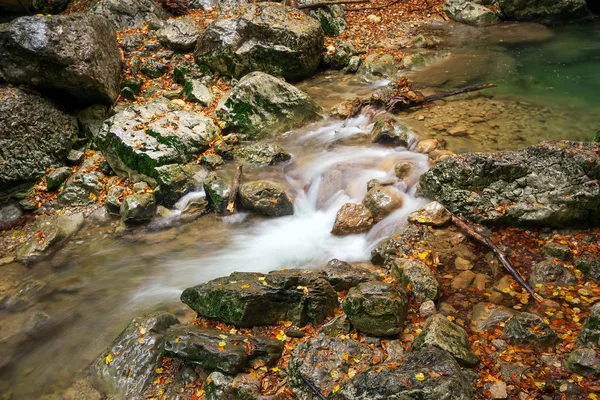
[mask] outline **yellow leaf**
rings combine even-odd
[[[242,289],[246,289],[251,287],[250,286],[249,284],[245,284],[241,286]]]
[[[226,339],[229,337],[227,335],[221,334],[218,336],[222,339]]]
[[[502,291],[505,293],[510,293],[511,289],[509,288],[504,288]]]
[[[283,330],[279,330],[281,331],[277,334],[276,338],[281,341],[285,341],[287,338],[287,337],[284,332]]]
[[[160,374],[162,373],[163,369],[161,368],[156,368],[155,371],[155,373]]]
[[[108,354],[105,358],[105,362],[107,365],[111,363],[114,359],[114,358],[112,354]]]
[[[332,391],[332,393],[337,393],[335,392],[339,391],[340,387],[340,385],[336,385]]]
[[[331,369],[330,374],[333,379],[338,379],[339,375],[337,371],[336,370],[332,370]]]
[[[426,380],[425,379],[425,375],[421,372],[415,374],[415,378],[420,381]]]
[[[285,321],[284,324],[284,326],[289,327],[292,325],[292,321]]]
[[[223,342],[219,342],[218,346],[220,347],[224,347],[228,344],[226,342],[222,341]]]
[[[598,400],[598,396],[596,394],[592,393],[591,393],[587,396],[591,399],[594,400]]]
[[[176,343],[180,342],[180,338],[178,336],[175,340]]]

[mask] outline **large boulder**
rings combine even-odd
[[[438,200],[454,213],[459,213],[479,223],[498,223],[523,226],[530,225],[563,227],[568,224],[583,223],[594,225],[600,224],[600,143],[562,142],[546,142],[517,151],[491,154],[485,153],[468,153],[445,158],[420,177],[420,183],[425,196]]]
[[[253,72],[243,77],[239,82],[221,102],[215,112],[218,118],[226,123],[227,129],[254,139],[285,132],[290,129],[315,120],[320,116],[321,109],[308,95],[282,80],[262,72]]]
[[[282,320],[291,321],[296,324],[304,325],[308,323],[317,324],[333,313],[334,308],[338,306],[337,295],[334,289],[325,279],[314,273],[305,273],[295,270],[282,270],[267,274],[240,272],[234,272],[229,276],[216,279],[184,290],[181,296],[181,301],[189,306],[201,316],[244,327],[273,324]]]
[[[505,18],[509,20],[524,21],[555,22],[566,21],[580,18],[586,15],[587,9],[586,0],[539,0],[535,1],[525,0],[498,0],[497,2],[500,10]]]
[[[242,204],[246,209],[262,215],[276,217],[293,214],[293,204],[285,188],[280,184],[274,182],[262,180],[264,181],[255,181],[242,184],[239,189],[239,197]]]
[[[107,120],[95,140],[111,167],[116,173],[133,181],[145,181],[154,185],[158,183],[160,173],[157,168],[165,165],[185,163],[191,161],[193,156],[206,150],[219,133],[219,129],[211,119],[196,113],[180,110],[178,106],[165,99],[159,99],[142,105],[134,104],[122,108]]]
[[[121,30],[131,28],[140,28],[148,21],[152,19],[165,19],[168,15],[154,0],[100,0],[92,3],[90,8],[89,13],[105,17],[115,28]]]
[[[0,87],[0,198],[16,190],[22,185],[32,184],[45,173],[47,168],[59,167],[64,164],[72,145],[72,140],[77,137],[78,127],[76,119],[64,113],[47,100],[35,94],[8,87]]]
[[[109,23],[102,17],[80,14],[71,14],[64,16],[33,16],[19,18],[8,24],[0,25],[0,76],[10,83],[32,85],[57,96],[63,101],[70,100],[79,106],[100,103],[111,105],[118,96],[121,67],[120,57],[115,32]]]
[[[201,32],[195,20],[191,18],[181,18],[167,21],[164,27],[158,30],[156,34],[161,44],[177,52],[185,53],[193,50],[199,37]]]
[[[479,0],[470,1],[464,0],[446,0],[443,9],[446,14],[453,20],[467,24],[477,26],[488,26],[500,22],[499,13],[481,4],[486,2]]]
[[[195,53],[197,64],[205,64],[214,71],[222,74],[239,78],[253,71],[261,71],[293,80],[297,80],[308,77],[315,73],[320,62],[324,38],[319,22],[299,11],[279,4],[278,3],[247,4],[236,9],[234,14],[218,19],[209,25],[198,41]]]
[[[164,355],[164,334],[169,326],[180,323],[174,315],[164,312],[157,312],[146,316],[133,319],[130,323],[93,365],[95,377],[106,392],[116,398],[126,398],[130,399],[143,398],[143,391],[155,378],[154,370],[161,366],[161,360]]]
[[[363,204],[349,203],[345,203],[337,213],[335,221],[331,233],[335,235],[344,235],[362,233],[369,231],[373,224],[373,215],[369,209]]]
[[[442,400],[471,400],[475,398],[471,384],[459,366],[449,353],[435,347],[429,347],[408,354],[401,366],[391,363],[373,367],[364,372],[357,374],[344,385],[340,389],[337,393],[329,398],[333,400],[378,400],[399,399]]]

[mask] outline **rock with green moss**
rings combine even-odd
[[[182,164],[174,164],[164,165],[156,168],[157,176],[156,180],[158,185],[154,191],[157,203],[166,207],[172,207],[180,198],[189,193],[200,189],[207,174],[207,170],[195,163]]]
[[[578,334],[577,342],[583,346],[595,348],[600,346],[600,302],[596,302],[592,307],[590,311],[590,315],[585,322],[579,335]]]
[[[371,281],[360,284],[349,290],[348,294],[344,300],[343,305],[343,309],[351,323],[356,329],[369,335],[378,336],[387,336],[396,335],[403,331],[408,307],[408,297],[406,291],[400,287],[396,287],[386,282],[375,281]]]
[[[481,1],[453,0],[446,0],[443,9],[448,16],[455,21],[464,23],[469,25],[480,26],[487,26],[501,22],[499,13],[481,4]]]
[[[430,66],[436,62],[448,56],[450,54],[447,52],[441,52],[423,51],[419,51],[421,52],[414,53],[403,58],[400,64],[403,70],[420,70]]]
[[[391,78],[399,70],[399,66],[392,55],[388,54],[372,54],[367,56],[360,66],[357,72],[358,76],[363,80],[367,82],[373,82],[384,79]]]
[[[46,175],[46,182],[48,191],[54,191],[58,189],[62,185],[72,172],[72,169],[69,167],[61,167],[53,170]]]
[[[470,381],[463,373],[460,367],[449,353],[436,347],[430,346],[408,354],[399,367],[387,364],[376,366],[356,375],[341,386],[339,391],[327,398],[334,400],[387,400],[391,399],[456,400],[473,400],[475,396]]]
[[[218,154],[214,153],[204,154],[200,159],[200,164],[210,169],[214,169],[222,165],[224,162],[223,158]]]
[[[282,270],[266,274],[243,272],[234,272],[229,276],[216,279],[184,290],[181,296],[181,301],[189,306],[201,316],[244,327],[250,327],[260,325],[269,325],[284,320],[300,325],[312,324],[317,325],[330,316],[338,305],[337,294],[328,282],[317,274],[310,272],[306,273],[298,270]]]
[[[413,349],[418,350],[431,346],[437,347],[450,353],[457,361],[461,366],[472,367],[479,361],[478,357],[472,352],[467,333],[463,328],[450,321],[444,316],[440,314],[435,314],[428,319],[422,331],[415,340]]]
[[[143,317],[134,318],[130,323],[93,365],[96,378],[103,390],[112,397],[117,398],[143,398],[143,392],[152,382],[155,378],[154,370],[161,366],[161,361],[164,354],[164,339],[163,335],[169,326],[180,323],[174,315],[164,312],[156,312]]]
[[[392,269],[392,276],[404,285],[410,285],[410,290],[417,301],[422,302],[429,300],[434,300],[438,297],[439,285],[434,273],[428,265],[416,260],[398,259],[393,262]]]
[[[326,36],[330,36],[333,37],[341,35],[348,27],[345,17],[344,9],[339,5],[332,5],[330,6],[319,7],[307,10],[307,14],[311,17],[319,21],[322,29]],[[315,2],[315,0],[300,0],[298,4],[310,4]]]
[[[214,100],[214,96],[211,90],[198,79],[189,79],[185,82],[183,90],[183,94],[187,100],[198,103],[205,106],[209,106]]]
[[[221,214],[225,211],[228,201],[231,189],[232,175],[227,171],[220,170],[211,172],[206,176],[203,185],[209,205],[217,214]]]
[[[125,197],[120,208],[120,213],[122,220],[126,223],[136,224],[137,223],[143,223],[152,220],[156,214],[157,207],[154,195],[153,193],[136,193]]]
[[[558,341],[558,337],[551,327],[542,320],[539,316],[530,313],[522,312],[511,318],[504,326],[503,335],[510,343],[529,346],[539,349],[550,346]]]
[[[70,237],[78,231],[83,225],[84,219],[82,214],[75,214],[71,215],[62,215],[42,216],[37,219],[32,228],[32,231],[42,233],[38,236],[34,236],[27,241],[17,250],[16,259],[25,263],[29,263],[34,262],[50,254],[58,248]]]
[[[292,128],[300,126],[318,119],[322,110],[308,95],[282,80],[262,72],[253,72],[243,77],[220,104],[215,113],[226,125],[227,130],[234,131],[251,139],[257,139],[282,133]]]
[[[291,159],[291,155],[278,145],[263,143],[255,143],[249,145],[238,147],[233,150],[233,156],[236,161],[246,162],[245,163],[265,166],[270,165],[274,165],[278,163],[287,161]]]
[[[206,150],[219,133],[219,129],[211,119],[200,114],[180,110],[179,106],[163,98],[143,104],[132,104],[117,110],[116,114],[106,120],[96,139],[96,143],[102,151],[113,170],[119,175],[134,181],[145,181],[154,186],[158,183],[159,174],[157,168],[165,165],[186,163],[193,160],[193,156]]]
[[[241,185],[239,189],[239,199],[244,208],[259,214],[267,216],[276,217],[288,215],[292,215],[294,211],[293,204],[287,192],[286,188],[282,185],[271,181],[262,180],[258,181],[248,182]]]
[[[232,77],[239,78],[253,71],[261,71],[292,80],[298,80],[313,75],[319,66],[324,39],[323,31],[318,21],[295,9],[280,4],[265,2],[267,3],[247,4],[243,5],[208,25],[198,42],[195,53],[197,63],[206,65],[215,72]]]
[[[587,4],[585,0],[539,0],[534,2],[527,0],[497,0],[499,8],[505,19],[519,21],[534,21],[548,23],[565,22],[580,19],[588,14]]]
[[[568,369],[573,372],[586,376],[596,377],[600,377],[600,359],[594,350],[589,348],[577,349],[565,356],[565,363]]]

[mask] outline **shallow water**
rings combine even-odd
[[[242,213],[224,219],[209,215],[189,224],[155,232],[137,231],[120,238],[114,235],[115,222],[90,223],[55,256],[28,269],[16,264],[4,266],[0,289],[23,279],[39,280],[47,288],[32,300],[33,308],[46,312],[56,323],[21,345],[17,363],[0,370],[0,399],[32,399],[64,390],[77,375],[102,352],[129,320],[145,311],[163,309],[176,313],[184,321],[191,317],[190,311],[177,300],[183,288],[238,270],[264,272],[280,268],[316,268],[334,257],[349,261],[367,260],[372,247],[403,224],[408,213],[420,207],[426,200],[413,197],[418,174],[427,169],[427,157],[401,148],[390,148],[370,144],[367,133],[370,128],[369,118],[361,116],[346,122],[333,120],[322,121],[274,140],[293,155],[293,161],[282,166],[244,170],[244,179],[274,179],[287,183],[296,200],[294,215],[275,219],[265,219]],[[520,147],[547,139],[586,139],[600,126],[599,104],[600,24],[562,27],[550,31],[536,26],[491,28],[483,31],[461,26],[446,27],[451,57],[424,71],[411,74],[417,85],[430,91],[493,80],[500,86],[493,91],[463,97],[400,115],[422,137],[445,137],[452,150],[501,150]],[[411,159],[419,169],[406,185],[397,182],[395,188],[404,195],[404,207],[376,225],[368,234],[336,238],[329,233],[339,206],[348,201],[360,202],[365,193],[367,180],[392,178],[395,162]],[[332,73],[325,73],[299,85],[326,108],[346,99],[368,94],[374,86],[359,83],[353,77]],[[10,313],[0,310],[0,323],[4,332],[23,311]],[[445,129],[461,127],[468,133],[463,136],[452,136]],[[531,39],[526,42],[516,40],[526,35]]]

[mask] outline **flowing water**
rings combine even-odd
[[[275,219],[262,218],[242,213],[224,219],[209,215],[191,223],[155,232],[139,231],[120,237],[114,235],[115,222],[91,222],[55,256],[26,270],[18,264],[4,265],[0,293],[17,281],[37,282],[38,291],[20,291],[33,308],[0,309],[1,339],[11,337],[17,362],[0,369],[0,399],[32,399],[63,390],[93,360],[104,350],[130,319],[147,311],[161,309],[176,313],[184,321],[191,317],[189,310],[177,300],[183,288],[236,271],[265,272],[280,268],[316,268],[334,257],[349,261],[368,260],[371,248],[382,238],[388,236],[403,224],[408,213],[420,207],[426,200],[414,197],[418,175],[428,168],[427,157],[404,148],[391,148],[371,144],[368,135],[372,122],[365,115],[347,121],[324,120],[271,141],[280,145],[293,155],[293,161],[282,166],[244,170],[243,180],[272,179],[286,183],[295,198],[294,215]],[[513,29],[477,31],[467,27],[452,27],[447,35],[451,55],[425,71],[410,73],[418,86],[429,90],[493,80],[501,86],[492,92],[464,97],[401,115],[422,138],[430,136],[445,137],[453,151],[512,149],[550,138],[587,139],[600,127],[599,104],[600,32],[600,25],[564,27],[551,31],[532,26],[516,33]],[[337,211],[344,202],[361,202],[369,179],[393,179],[394,164],[407,159],[417,166],[415,173],[404,182],[397,181],[393,187],[404,196],[404,206],[378,224],[367,234],[336,237],[329,234]],[[342,100],[368,94],[374,86],[359,83],[350,76],[327,73],[299,85],[326,108]],[[50,315],[48,322],[26,337],[11,333],[34,315],[34,309]],[[439,125],[464,128],[466,135],[451,135]],[[515,38],[526,33],[536,39],[524,42]]]

